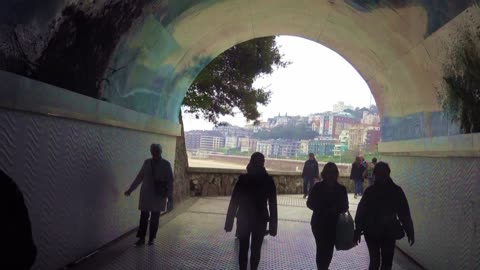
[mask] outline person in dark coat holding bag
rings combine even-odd
[[[368,247],[370,258],[369,270],[376,270],[380,269],[385,270],[392,269],[392,265],[395,245],[396,240],[402,239],[406,233],[410,245],[413,245],[415,240],[413,223],[411,217],[408,202],[402,188],[395,184],[390,177],[390,169],[387,163],[383,162],[379,162],[375,166],[373,173],[375,180],[374,184],[370,187],[366,189],[365,193],[359,203],[355,219],[355,230],[354,243],[360,243],[361,235],[363,233]]]
[[[328,269],[333,256],[333,251],[335,242],[337,221],[340,214],[347,212],[349,207],[347,192],[345,186],[338,183],[339,172],[336,163],[328,162],[324,167],[321,173],[323,181],[315,184],[307,200],[307,207],[313,211],[311,222],[312,231],[315,239],[317,249],[316,254],[316,263],[318,269]]]
[[[148,224],[150,222],[149,239],[148,245],[153,244],[158,229],[160,213],[165,210],[168,198],[169,208],[173,205],[173,174],[171,166],[169,162],[161,157],[162,149],[159,144],[152,144],[150,150],[152,158],[146,160],[134,181],[125,193],[127,197],[141,184],[139,204],[139,210],[141,211],[140,224],[137,234],[138,240],[135,245],[140,246],[145,244],[145,240]]]
[[[240,244],[239,251],[239,260],[240,270],[247,270],[248,260],[248,253],[251,237],[251,245],[250,268],[254,270],[258,268],[261,255],[261,248],[264,237],[267,231],[267,222],[270,226],[268,231],[271,236],[276,236],[278,220],[277,212],[276,188],[272,177],[267,172],[264,167],[265,159],[263,154],[257,152],[252,154],[250,161],[247,167],[247,174],[241,175],[234,188],[228,209],[224,230],[229,233],[233,228],[234,218],[237,217],[237,230]]]

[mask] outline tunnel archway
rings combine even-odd
[[[404,187],[410,202],[418,231],[417,245],[412,248],[400,243],[407,252],[426,267],[434,269],[475,269],[479,267],[480,250],[477,229],[480,215],[478,206],[480,154],[480,136],[476,135],[458,135],[458,128],[446,120],[436,99],[437,89],[441,87],[443,65],[449,61],[448,54],[460,32],[475,31],[480,24],[480,12],[473,0],[445,1],[304,0],[300,1],[278,0],[243,1],[239,0],[171,1],[157,0],[145,6],[140,17],[118,45],[110,63],[110,69],[115,71],[101,96],[118,106],[87,98],[44,84],[2,72],[0,129],[0,165],[19,181],[30,195],[25,198],[30,203],[41,241],[42,266],[46,269],[57,268],[75,258],[114,239],[135,225],[126,215],[137,209],[120,198],[122,189],[137,171],[132,164],[141,163],[150,142],[158,141],[168,146],[169,160],[175,159],[175,137],[179,135],[178,114],[183,97],[192,80],[211,59],[233,45],[252,38],[279,34],[300,36],[323,44],[335,50],[353,64],[368,83],[382,114],[382,145],[380,150],[391,164],[395,179]],[[84,224],[86,229],[65,232],[65,228]],[[183,196],[188,196],[188,184],[180,183]],[[448,232],[436,227],[431,223],[444,225]],[[68,151],[78,151],[74,159]]]

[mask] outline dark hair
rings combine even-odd
[[[324,181],[336,181],[338,180],[339,172],[338,168],[335,163],[331,162],[328,162],[323,168],[322,173],[321,171],[321,176]]]
[[[256,152],[252,154],[248,165],[247,166],[247,172],[253,174],[258,173],[262,172],[261,173],[265,172],[266,173],[264,166],[265,160],[265,158],[263,154],[259,152]]]
[[[372,160],[373,163],[376,163],[377,162],[377,158],[374,157]]]
[[[391,171],[389,166],[388,163],[380,161],[380,162],[377,163],[374,168],[373,173],[376,177],[381,177],[385,178],[390,176]]]

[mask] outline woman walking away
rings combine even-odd
[[[354,198],[357,198],[357,195],[362,197],[363,191],[363,173],[366,168],[362,165],[362,162],[361,157],[357,156],[354,163],[352,163],[350,177],[350,179],[354,181]]]
[[[364,234],[370,256],[370,261],[369,270],[376,270],[380,269],[385,270],[392,269],[392,264],[396,240],[403,238],[406,232],[410,245],[414,245],[414,230],[408,203],[405,195],[402,189],[394,183],[390,176],[390,169],[388,163],[380,162],[375,165],[373,173],[375,178],[374,184],[366,190],[365,194],[360,201],[355,218],[355,243],[360,243],[361,234]]]
[[[247,174],[241,175],[234,188],[229,206],[225,224],[225,231],[230,232],[233,227],[234,218],[237,217],[237,230],[240,244],[239,253],[239,260],[240,270],[247,270],[248,260],[248,253],[251,237],[251,245],[250,268],[254,270],[258,268],[261,255],[261,248],[267,229],[267,223],[269,223],[269,234],[274,237],[277,233],[277,222],[278,224],[277,211],[276,188],[272,178],[266,171],[264,165],[265,159],[263,154],[257,152],[252,154],[250,161],[247,167]]]
[[[328,269],[333,256],[333,250],[335,242],[336,230],[336,226],[339,215],[348,211],[349,206],[346,188],[338,182],[339,171],[335,163],[329,162],[324,167],[321,173],[323,181],[315,184],[307,201],[307,207],[313,210],[311,221],[311,225],[317,248],[316,255],[316,263],[318,269]]]

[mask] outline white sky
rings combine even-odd
[[[331,110],[334,104],[340,101],[355,107],[366,107],[375,103],[367,84],[353,66],[337,53],[320,44],[306,39],[289,36],[281,36],[276,38],[282,55],[284,53],[284,59],[292,63],[286,67],[276,70],[273,74],[256,80],[254,86],[259,87],[265,87],[272,92],[271,102],[266,106],[260,106],[259,110],[262,115],[260,119],[265,119],[278,115],[278,113],[292,115],[304,115]],[[214,125],[202,119],[196,119],[191,115],[184,114],[184,130],[211,129]],[[246,120],[240,112],[234,117],[229,116],[221,117],[219,121],[226,121],[234,125],[242,126],[246,124]]]

